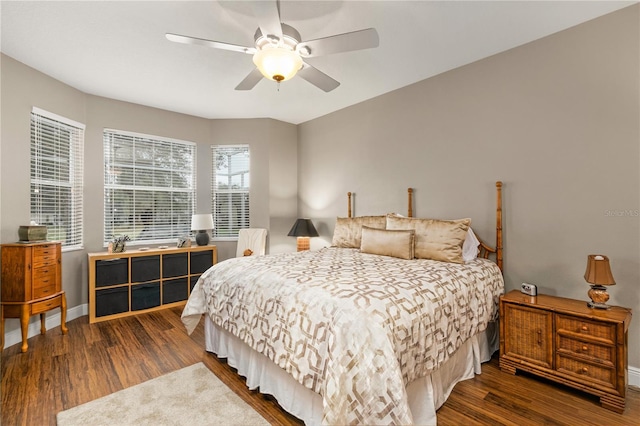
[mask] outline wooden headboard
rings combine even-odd
[[[480,242],[478,257],[488,259],[490,255],[495,255],[498,267],[504,272],[503,267],[503,246],[502,223],[502,182],[497,180],[496,184],[496,243],[495,247],[491,247],[478,238]],[[413,189],[408,187],[408,204],[407,217],[413,217]],[[347,192],[348,202],[348,217],[352,218],[352,192]]]

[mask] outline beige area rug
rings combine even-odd
[[[202,362],[193,365],[64,411],[57,414],[57,422],[58,426],[130,425],[270,425],[267,421],[216,377]]]

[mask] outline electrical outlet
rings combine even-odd
[[[521,292],[528,295],[532,296],[536,296],[537,294],[537,289],[536,285],[526,283],[522,283],[521,288]]]

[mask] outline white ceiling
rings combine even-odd
[[[278,92],[276,83],[263,79],[252,91],[240,92],[233,89],[253,68],[252,57],[244,54],[170,42],[163,35],[170,32],[253,47],[253,35],[258,25],[248,1],[1,1],[1,47],[3,53],[86,93],[207,118],[244,118],[267,117],[298,124],[545,36],[632,4],[636,1],[348,1],[282,1],[280,6],[282,21],[296,27],[304,41],[371,27],[377,28],[381,40],[378,48],[307,59],[309,63],[341,82],[337,89],[327,94],[298,77],[283,83]]]

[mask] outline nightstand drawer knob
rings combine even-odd
[[[583,347],[582,345],[582,350],[583,352],[587,352],[588,350],[588,346],[584,345]]]
[[[587,367],[583,367],[582,369],[582,373],[588,373],[588,369]]]
[[[581,328],[581,330],[586,332],[587,330],[588,332],[588,328],[587,325],[582,325]]]

